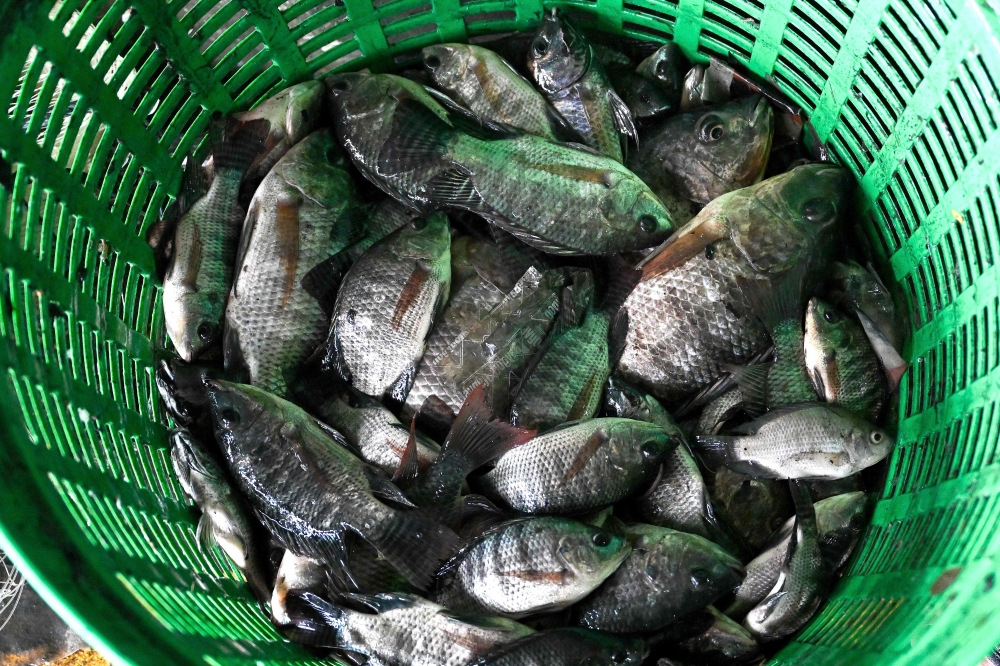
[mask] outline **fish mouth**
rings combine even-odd
[[[750,128],[756,128],[773,112],[766,98],[760,95],[753,95],[749,100],[748,105],[749,111],[748,115],[749,121]]]

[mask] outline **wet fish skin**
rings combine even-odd
[[[897,309],[891,293],[871,266],[864,267],[852,260],[845,262],[833,262],[832,282],[837,292],[832,296],[838,296],[847,301],[854,307],[864,312],[897,351],[901,351],[904,335],[904,328],[901,314]]]
[[[748,312],[749,307],[737,285],[737,278],[754,279],[763,275],[778,276],[799,264],[820,265],[839,217],[847,210],[851,179],[846,170],[830,165],[810,164],[715,199],[687,226],[677,232],[642,263],[643,278],[624,303],[631,325],[617,373],[669,404],[714,382],[722,373],[724,365],[745,363],[768,346],[764,327]]]
[[[736,663],[744,663],[759,656],[760,648],[756,640],[741,626],[721,613],[713,606],[708,606],[706,610],[710,617],[711,621],[707,628],[695,635],[671,644],[665,649],[668,656],[688,663],[696,663],[708,666],[723,666]]]
[[[805,361],[817,393],[827,402],[836,403],[863,417],[875,421],[887,399],[887,384],[877,356],[861,326],[821,299],[814,298],[809,301],[806,314],[804,343]]]
[[[432,519],[388,505],[383,500],[406,506],[405,497],[380,471],[355,457],[339,435],[293,404],[254,387],[217,380],[207,380],[206,385],[218,439],[230,469],[246,499],[274,537],[295,554],[322,560],[336,575],[349,576],[344,537],[351,531],[369,542],[418,588],[427,586],[438,566],[458,549],[458,536]]]
[[[535,517],[513,520],[494,526],[478,537],[444,568],[440,584],[434,600],[453,610],[516,618],[567,608],[596,589],[627,557],[631,549],[622,536],[568,518],[552,517]]]
[[[572,666],[608,664],[622,664],[628,666],[640,666],[650,649],[643,641],[635,638],[623,638],[579,628],[567,627],[538,632],[501,647],[475,662],[472,666]]]
[[[450,229],[447,217],[436,212],[424,220],[416,220],[372,246],[349,270],[338,293],[322,358],[324,366],[334,369],[357,390],[377,398],[390,391],[394,399],[402,403],[411,387],[416,366],[424,352],[425,341],[435,320],[441,313],[450,290]]]
[[[713,400],[703,408],[694,432],[697,435],[716,435],[723,424],[723,418],[730,410],[743,402],[743,397],[738,387],[734,387]]]
[[[607,506],[647,489],[654,480],[663,461],[676,444],[667,432],[655,425],[629,419],[597,418],[586,421],[566,424],[542,434],[510,451],[498,459],[494,468],[478,480],[486,496],[515,511],[538,514],[578,513]]]
[[[656,632],[686,615],[703,608],[736,587],[745,573],[740,562],[715,544],[701,537],[654,526],[635,524],[625,530],[633,548],[632,554],[595,593],[575,607],[575,621],[578,625],[597,630],[620,633]]]
[[[686,58],[676,44],[672,42],[667,42],[640,62],[636,70],[638,74],[656,83],[670,104],[672,109],[677,109],[680,103],[685,75],[690,66]]]
[[[469,44],[442,44],[425,47],[422,52],[424,65],[436,84],[459,103],[465,106],[482,119],[521,130],[551,140],[558,140],[553,125],[554,111],[543,96],[505,60],[489,49]]]
[[[302,365],[326,336],[337,287],[349,262],[340,253],[364,235],[364,204],[349,174],[347,159],[328,130],[320,130],[303,139],[284,155],[261,183],[250,204],[236,262],[236,274],[226,309],[224,347],[228,371],[245,369],[251,383],[278,395],[285,395]]]
[[[357,261],[365,251],[373,245],[414,220],[418,216],[415,212],[391,198],[386,199],[373,206],[365,222],[365,237],[351,245],[346,251],[351,263]]]
[[[305,593],[298,596],[295,618],[297,640],[313,645],[346,649],[366,655],[388,666],[464,666],[491,653],[494,649],[533,634],[533,630],[512,620],[501,618],[453,614],[440,605],[417,596],[397,593],[385,593],[374,595],[350,595],[347,600],[353,605],[365,608],[364,612],[332,604],[313,594]]]
[[[760,477],[780,479],[837,479],[852,475],[882,460],[892,449],[895,441],[889,434],[838,406],[821,403],[803,403],[776,409],[748,424],[733,430],[734,435],[698,436],[695,447],[709,464],[724,464],[734,471]]]
[[[669,213],[641,180],[614,160],[531,135],[485,141],[455,129],[446,109],[414,82],[390,75],[344,74],[328,78],[336,111],[336,131],[362,174],[390,195],[418,211],[443,207],[456,208],[476,213],[533,246],[549,253],[573,255],[600,255],[652,246],[672,229]]]
[[[760,478],[734,472],[727,467],[721,466],[705,474],[710,496],[720,521],[733,532],[740,543],[745,544],[745,548],[738,550],[741,555],[748,552],[752,554],[760,552],[765,546],[770,536],[794,511],[786,483],[772,479]]]
[[[245,506],[224,472],[201,443],[184,428],[176,428],[170,434],[170,455],[174,471],[185,493],[203,512],[197,528],[197,537],[203,548],[218,547],[243,573],[251,590],[263,608],[270,596],[269,566],[257,540],[253,521]]]
[[[657,81],[641,75],[629,57],[614,49],[598,44],[592,44],[595,56],[605,71],[614,89],[626,104],[635,122],[646,122],[675,110],[676,106],[662,90]]]
[[[270,599],[271,617],[273,622],[278,626],[290,625],[291,621],[287,611],[286,604],[289,593],[294,590],[324,594],[327,586],[327,575],[325,566],[321,561],[311,558],[298,556],[290,551],[286,550],[283,555],[277,574],[273,592]]]
[[[532,41],[527,60],[527,66],[537,86],[555,108],[588,145],[618,162],[622,162],[624,156],[622,144],[637,135],[629,109],[614,90],[589,40],[554,10],[545,15]]]

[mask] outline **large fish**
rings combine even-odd
[[[232,281],[240,235],[246,211],[238,202],[240,184],[246,171],[262,151],[269,125],[264,119],[240,124],[232,119],[214,121],[210,127],[214,176],[208,189],[179,219],[173,236],[171,260],[163,281],[163,306],[166,331],[178,354],[189,363],[220,339],[222,322]]]
[[[442,207],[458,208],[478,214],[531,245],[550,253],[576,255],[600,255],[651,247],[672,229],[669,213],[643,182],[615,160],[529,134],[487,141],[458,130],[446,110],[418,84],[394,75],[339,74],[328,78],[338,135],[364,176],[403,203],[421,211]]]
[[[674,219],[678,227],[692,218],[693,205],[704,205],[724,194],[752,185],[760,180],[767,164],[773,133],[773,113],[766,99],[758,95],[726,104],[670,117],[653,126],[645,133],[637,151],[630,155],[627,164],[671,210],[679,215],[687,209],[687,217]]]
[[[492,470],[478,480],[484,494],[513,510],[526,513],[562,514],[583,512],[602,508],[648,489],[656,477],[662,463],[677,443],[665,430],[651,423],[617,418],[597,418],[580,422],[570,422],[537,436],[500,457]]]
[[[887,398],[886,378],[880,367],[878,358],[861,326],[829,304],[814,297],[809,303],[806,314],[804,344],[806,365],[817,392],[825,401],[839,404],[862,417],[874,421],[878,416]]]
[[[623,162],[623,142],[627,145],[628,139],[637,139],[637,133],[628,107],[616,93],[587,38],[554,10],[546,14],[532,41],[527,61],[527,66],[537,86],[568,123],[583,139],[585,143],[618,162]]]
[[[329,328],[329,320],[341,278],[349,262],[341,252],[364,235],[366,210],[347,169],[348,161],[330,133],[324,129],[309,136],[289,150],[264,179],[253,198],[244,225],[232,291],[227,305],[224,347],[227,371],[246,370],[251,384],[278,395],[285,395],[301,366],[323,340]]]
[[[895,441],[886,431],[869,423],[841,407],[822,403],[802,403],[776,409],[745,425],[732,429],[732,435],[698,436],[695,447],[709,465],[725,464],[731,470],[759,477],[777,479],[838,479],[852,475],[884,459],[892,449]]]
[[[371,661],[384,666],[466,666],[497,648],[534,633],[531,629],[510,619],[455,614],[437,604],[414,595],[385,593],[374,595],[351,595],[345,600],[360,610],[354,610],[344,605],[336,606],[311,593],[299,594],[293,617],[295,640],[312,645],[349,650],[369,657]]]
[[[351,268],[343,280],[332,314],[329,334],[322,351],[322,364],[335,370],[356,389],[371,396],[379,397],[388,392],[394,400],[402,403],[412,385],[416,367],[424,352],[425,342],[434,321],[440,314],[447,300],[450,286],[450,229],[447,217],[439,212],[415,220],[372,246]]]
[[[631,549],[623,537],[578,521],[559,517],[533,517],[513,520],[494,526],[479,536],[447,565],[439,576],[444,579],[433,599],[453,610],[519,618],[532,614],[561,610],[582,599],[599,586],[628,555]]]
[[[502,57],[485,47],[468,44],[442,44],[425,47],[422,52],[424,65],[437,85],[483,120],[517,129],[555,141],[564,123],[544,97]]]
[[[216,433],[234,477],[246,497],[273,536],[296,555],[320,559],[337,574],[350,578],[344,540],[346,532],[354,532],[369,542],[414,585],[425,588],[440,565],[457,551],[458,537],[452,531],[425,516],[398,507],[408,505],[404,497],[379,470],[355,457],[338,435],[293,404],[254,387],[215,380],[206,381]]]
[[[718,379],[725,364],[745,363],[768,345],[764,328],[749,312],[749,308],[735,280],[780,275],[796,265],[816,259],[828,248],[838,219],[848,210],[849,171],[829,164],[811,164],[715,199],[685,227],[677,232],[643,262],[643,279],[624,302],[631,326],[617,373],[667,402],[675,402]]]
[[[612,664],[626,666],[639,666],[648,653],[648,648],[642,640],[634,638],[623,638],[579,628],[557,628],[530,635],[496,649],[470,666],[598,666],[604,664]]]
[[[740,562],[715,544],[701,537],[654,526],[638,524],[627,527],[626,533],[632,545],[632,553],[612,576],[592,595],[576,606],[574,612],[577,624],[588,628],[615,633],[648,633],[660,630],[686,615],[703,608],[735,588],[743,578],[744,571]]]

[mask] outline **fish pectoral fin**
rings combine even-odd
[[[392,478],[393,483],[403,480],[411,480],[417,477],[418,471],[417,449],[416,442],[416,431],[417,413],[414,413],[412,418],[406,447],[400,459],[399,465]]]
[[[441,201],[453,206],[474,212],[492,213],[493,209],[485,200],[472,180],[472,173],[456,164],[437,174],[426,183],[427,192],[435,201]]]
[[[636,267],[642,270],[642,280],[648,280],[668,272],[682,265],[695,256],[704,251],[706,247],[729,236],[729,227],[725,220],[714,213],[716,209],[710,205],[691,221],[673,234]]]
[[[728,365],[722,367],[730,373],[739,388],[743,405],[762,412],[767,407],[767,397],[768,375],[773,363],[760,364],[744,366]]]
[[[614,121],[617,131],[622,137],[622,151],[624,156],[627,150],[629,139],[633,140],[638,146],[639,136],[631,112],[626,104],[614,90],[609,88],[608,99],[613,113]]]
[[[296,555],[320,560],[327,566],[330,576],[336,580],[342,589],[357,590],[358,586],[350,570],[348,551],[341,531],[319,531],[306,524],[297,522],[293,525],[287,521],[270,515],[260,510],[255,510],[255,514],[270,534],[286,548]],[[300,531],[308,531],[305,536]]]
[[[382,470],[370,465],[365,465],[364,472],[372,495],[382,502],[386,502],[395,506],[412,508],[416,506],[383,474]]]
[[[196,531],[196,538],[202,550],[206,553],[219,546],[215,533],[213,524],[208,512],[203,512],[197,524]]]

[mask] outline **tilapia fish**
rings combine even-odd
[[[354,264],[344,278],[332,314],[329,334],[322,353],[322,364],[335,370],[356,389],[371,396],[379,397],[388,392],[397,403],[404,400],[412,384],[417,365],[424,352],[425,341],[435,319],[443,309],[450,289],[450,229],[447,217],[436,212],[425,219],[417,219],[374,245]]]
[[[896,350],[901,352],[904,333],[902,319],[897,309],[891,293],[870,265],[867,269],[854,261],[834,262],[831,279],[835,288],[835,302],[842,300],[864,313],[874,324]]]
[[[726,104],[670,117],[653,126],[645,133],[637,151],[630,156],[627,164],[672,211],[692,210],[691,203],[704,205],[724,194],[752,185],[760,180],[767,164],[773,132],[773,113],[766,99],[758,95]],[[678,226],[690,220],[693,214],[689,213],[685,219],[674,219]]]
[[[776,409],[745,425],[732,429],[732,435],[698,436],[695,447],[708,465],[724,464],[733,471],[766,478],[783,479],[836,479],[850,476],[882,460],[892,449],[894,440],[886,431],[874,426],[841,407],[822,403],[802,403]]]
[[[636,70],[638,74],[656,83],[662,93],[670,103],[672,109],[677,109],[680,103],[683,87],[684,77],[690,66],[681,49],[674,42],[668,42],[640,62]]]
[[[623,142],[637,138],[637,133],[628,107],[613,89],[607,75],[594,53],[593,47],[581,33],[554,10],[546,14],[531,44],[527,65],[536,84],[556,109],[582,138],[585,143],[618,162],[623,162]]]
[[[685,663],[694,663],[709,666],[726,666],[730,664],[745,663],[759,656],[760,650],[758,643],[743,627],[721,613],[714,606],[708,606],[704,612],[704,619],[699,618],[703,627],[693,635],[675,641],[668,641],[661,645],[660,649],[669,656]]]
[[[626,532],[633,549],[631,554],[612,576],[593,594],[575,607],[574,615],[576,624],[592,629],[624,634],[659,631],[686,615],[705,607],[736,587],[745,573],[739,561],[715,544],[700,537],[658,527],[638,524],[628,527]]]
[[[752,279],[759,276],[780,275],[796,265],[817,259],[826,250],[839,217],[847,211],[850,176],[845,169],[825,164],[810,164],[716,199],[642,263],[643,278],[623,304],[631,325],[617,373],[667,402],[674,402],[716,380],[722,374],[723,364],[744,363],[767,347],[764,327],[753,317],[736,281],[738,277]]]
[[[419,211],[445,207],[467,210],[485,218],[529,244],[552,254],[599,255],[644,248],[658,243],[672,228],[670,214],[642,181],[615,160],[529,134],[485,141],[454,128],[447,110],[416,83],[396,76],[355,73],[331,76],[327,79],[336,113],[337,133],[363,175],[389,194]]]
[[[307,81],[287,88],[267,99],[251,110],[233,115],[238,122],[265,120],[269,125],[263,149],[250,165],[243,178],[240,201],[241,205],[247,206],[258,186],[274,166],[293,146],[315,130],[321,123],[324,86],[319,81]]]
[[[677,443],[663,429],[650,423],[618,418],[599,418],[586,421],[563,424],[511,450],[498,459],[494,468],[477,480],[484,494],[515,511],[546,514],[575,513],[601,508],[646,490],[654,480],[661,464]]]
[[[373,245],[414,220],[418,215],[413,211],[391,198],[387,198],[381,202],[370,207],[369,213],[364,221],[364,237],[350,246],[346,251],[351,263],[355,262],[366,251]]]
[[[262,151],[269,124],[262,120],[239,123],[230,119],[212,123],[211,138],[214,176],[206,194],[192,204],[178,221],[172,244],[172,255],[163,284],[163,306],[166,331],[178,354],[189,363],[218,340],[222,330],[222,321],[232,281],[240,234],[246,211],[238,202],[240,184],[245,172]]]
[[[318,594],[325,594],[327,586],[327,575],[326,568],[322,561],[315,559],[296,555],[290,551],[286,550],[283,555],[277,573],[273,591],[270,599],[271,617],[273,622],[279,626],[289,625],[291,621],[287,611],[286,603],[290,592],[295,591],[306,591]]]
[[[813,298],[808,305],[805,324],[805,362],[817,392],[825,401],[839,404],[862,417],[874,421],[878,416],[887,397],[886,379],[880,367],[878,358],[861,326],[829,304],[817,298]]]
[[[202,511],[196,534],[203,548],[219,547],[243,573],[251,590],[262,606],[270,597],[269,565],[254,529],[254,522],[226,475],[203,446],[184,428],[172,430],[170,437],[172,466],[185,493]]]
[[[764,548],[770,537],[794,511],[786,482],[737,473],[722,465],[713,470],[707,470],[704,476],[709,489],[709,493],[721,523],[727,526],[745,548],[735,552],[752,555]]]
[[[606,579],[628,555],[631,549],[622,537],[568,518],[550,517],[534,517],[505,522],[491,528],[478,537],[450,563],[446,565],[441,575],[444,579],[433,599],[453,610],[501,615],[516,618],[532,614],[563,609],[585,597]]]
[[[422,52],[424,65],[437,85],[483,120],[507,126],[552,140],[557,140],[556,131],[561,129],[555,111],[541,94],[508,63],[496,53],[480,46],[468,44],[442,44],[425,47]]]
[[[628,56],[614,49],[594,43],[593,47],[595,55],[606,73],[615,90],[625,103],[632,117],[635,122],[649,121],[654,118],[665,115],[676,108],[676,104],[672,104],[669,98],[661,89],[657,81],[641,75],[636,71],[636,67]]]
[[[349,264],[341,252],[364,235],[364,206],[348,172],[348,162],[332,135],[324,129],[303,139],[280,160],[262,182],[252,200],[244,226],[233,287],[226,311],[224,346],[227,371],[247,370],[251,384],[283,396],[299,369],[325,337],[341,277]]]
[[[501,618],[456,615],[439,605],[414,595],[400,594],[350,595],[346,601],[362,610],[353,610],[345,606],[336,606],[313,594],[299,594],[293,619],[296,628],[293,635],[298,641],[317,646],[339,648],[360,653],[385,666],[466,666],[497,648],[534,633],[532,629],[511,620]]]
[[[451,530],[428,518],[385,504],[406,505],[405,497],[379,470],[355,457],[335,431],[330,430],[293,404],[253,387],[216,380],[206,381],[216,433],[234,477],[246,497],[273,536],[296,555],[320,559],[334,574],[350,579],[343,538],[348,530],[366,539],[417,587],[426,587],[439,566],[457,551],[458,537]]]
[[[498,648],[476,662],[471,666],[597,666],[601,664],[620,664],[626,666],[639,666],[649,651],[643,640],[632,638],[622,638],[603,633],[577,628],[558,628],[533,634]]]

